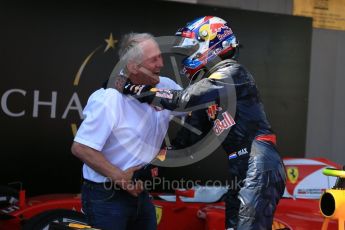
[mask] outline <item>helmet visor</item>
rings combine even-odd
[[[189,56],[193,54],[197,51],[199,50],[199,43],[196,39],[183,37],[179,37],[177,36],[173,46],[171,50],[175,53]]]

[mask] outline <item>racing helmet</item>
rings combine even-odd
[[[189,50],[184,53],[188,56],[182,60],[182,68],[181,73],[192,79],[195,74],[205,67],[208,63],[212,66],[212,62],[218,63],[223,58],[232,58],[235,54],[238,43],[232,29],[228,26],[226,21],[218,17],[212,16],[203,16],[205,17],[198,18],[186,24],[186,26],[179,29],[175,34],[176,36],[180,37],[177,44],[174,47],[175,50],[180,50],[179,54],[183,50]]]

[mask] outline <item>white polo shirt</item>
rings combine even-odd
[[[154,108],[146,103],[141,103],[132,97],[124,95],[112,88],[100,89],[94,92],[89,98],[86,106],[83,112],[85,118],[80,126],[76,135],[74,141],[88,146],[101,152],[109,162],[121,169],[125,170],[131,167],[148,163],[155,157],[160,148],[167,131],[170,119],[171,111],[166,110],[158,111]],[[92,169],[88,165],[84,164],[83,169],[83,178],[96,182],[104,182],[106,178]],[[181,89],[181,87],[169,78],[164,77],[160,77],[160,83],[155,87],[159,88],[176,89]]]

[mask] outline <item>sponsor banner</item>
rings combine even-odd
[[[91,93],[100,88],[109,77],[118,59],[117,54],[122,35],[129,32],[148,32],[157,37],[174,35],[176,30],[192,19],[204,15],[216,15],[227,20],[238,37],[246,48],[241,51],[241,62],[254,74],[260,88],[272,89],[262,95],[267,113],[271,115],[271,123],[279,135],[281,154],[299,154],[304,152],[308,91],[310,52],[305,47],[311,40],[311,18],[298,18],[288,15],[280,15],[223,8],[211,8],[206,6],[185,4],[172,2],[150,1],[134,4],[130,2],[119,8],[116,2],[94,1],[80,5],[74,1],[66,5],[61,1],[53,4],[31,2],[17,6],[15,2],[4,4],[0,8],[0,22],[3,35],[0,39],[0,75],[2,80],[0,86],[0,114],[2,149],[0,165],[0,185],[20,181],[32,195],[48,193],[80,191],[81,161],[72,155],[70,150],[73,139],[83,118],[83,110]],[[219,147],[220,154],[214,154],[192,166],[168,170],[172,178],[226,180],[227,165],[223,157],[228,155]],[[233,117],[215,106],[208,111],[208,115],[216,124],[213,131],[223,136],[234,124]],[[171,54],[164,54],[164,67],[160,75],[169,77],[185,86],[189,84],[188,79],[175,77],[174,66],[180,66],[182,57],[177,57],[175,62]],[[171,142],[181,127],[180,123],[172,122],[169,132]],[[264,55],[265,63],[273,68],[262,68],[262,62],[258,61],[262,55],[267,53],[271,55]],[[294,126],[280,126],[282,120],[294,120]],[[296,88],[285,91],[287,79]],[[163,152],[158,155],[159,162],[168,160]],[[294,47],[296,52],[292,58],[288,54]],[[220,29],[217,25],[209,30],[215,32]],[[282,106],[289,109],[282,114]],[[131,9],[131,15],[127,11],[122,9]],[[281,57],[285,57],[284,62],[280,62]],[[257,25],[268,25],[263,28]]]

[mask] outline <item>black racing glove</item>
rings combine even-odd
[[[123,92],[124,93],[122,94],[131,95],[141,102],[150,104],[165,109],[173,110],[179,107],[179,103],[181,98],[182,90],[162,89],[155,88],[149,85],[136,85],[130,82],[127,82],[124,87]]]
[[[131,95],[143,103],[147,103],[151,104],[155,96],[155,93],[150,91],[153,87],[149,85],[136,85],[132,83],[129,81],[127,81],[122,92],[126,95]]]
[[[124,87],[123,94],[131,95],[143,103],[148,103],[152,105],[157,106],[164,109],[173,110],[177,109],[183,111],[183,110],[188,111],[188,108],[192,106],[198,105],[198,98],[214,90],[218,90],[223,87],[215,85],[213,81],[209,79],[204,79],[188,87],[184,90],[160,89],[147,85],[136,85],[130,82],[127,82]]]

